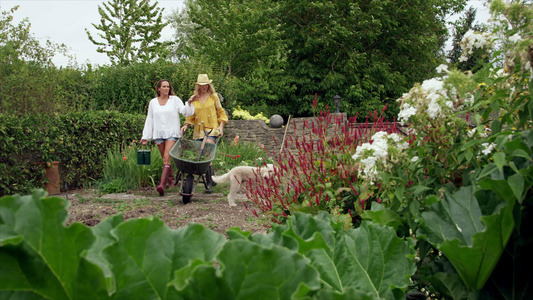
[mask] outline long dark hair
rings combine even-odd
[[[156,94],[159,98],[160,94],[159,89],[164,81],[169,83],[170,90],[169,88],[169,96],[172,95],[174,95],[173,88],[169,80],[165,79],[160,79],[162,80],[159,80],[156,86]]]

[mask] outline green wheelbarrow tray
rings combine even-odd
[[[177,170],[187,174],[202,175],[206,173],[212,160],[215,158],[217,144],[213,143],[205,143],[203,153],[204,160],[198,161],[194,161],[186,159],[182,156],[184,151],[189,150],[195,153],[199,153],[202,143],[202,141],[179,139],[170,151],[171,158],[173,157]]]
[[[170,151],[170,154],[173,158],[178,171],[176,177],[175,186],[181,181],[180,190],[180,195],[183,196],[183,204],[189,203],[196,187],[201,178],[206,190],[208,187],[206,176],[211,162],[215,157],[217,143],[205,143],[202,153],[199,152],[202,146],[202,141],[179,139]],[[202,158],[204,159],[199,161],[197,160],[193,161],[183,157],[183,153],[188,150],[194,153],[198,153],[198,157]],[[196,179],[193,177],[196,175]]]

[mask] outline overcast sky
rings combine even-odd
[[[97,31],[91,23],[100,24],[100,15],[98,12],[98,5],[103,7],[102,3],[109,1],[94,0],[0,0],[1,11],[7,11],[16,5],[20,6],[14,15],[14,20],[16,25],[24,18],[28,18],[31,25],[31,33],[43,43],[48,40],[61,44],[62,43],[70,48],[70,53],[75,55],[77,62],[81,64],[88,62],[94,65],[98,65],[109,64],[109,60],[106,54],[96,52],[96,47],[88,38],[84,28],[89,29],[95,39],[100,40],[97,36]],[[158,0],[159,6],[165,8],[163,15],[165,16],[183,7],[183,0]],[[162,40],[170,40],[173,36],[173,32],[169,25],[162,31]],[[54,63],[59,66],[66,66],[68,62],[67,58],[58,56],[53,59]]]
[[[76,61],[80,64],[90,63],[94,65],[110,64],[106,54],[96,52],[96,46],[88,38],[84,28],[89,29],[95,39],[97,31],[91,24],[99,24],[100,17],[97,7],[108,1],[94,0],[0,0],[0,11],[6,11],[17,5],[21,7],[14,13],[15,25],[24,18],[28,18],[31,25],[31,33],[44,43],[47,39],[57,43],[63,43],[70,48],[69,52],[76,56]],[[165,16],[176,10],[183,8],[183,0],[159,0],[159,6],[165,8],[164,14]],[[478,8],[477,18],[484,23],[488,18],[488,9],[482,6],[484,0],[470,0],[468,5]],[[168,26],[162,31],[162,40],[171,40],[173,36],[173,30]],[[52,59],[57,66],[65,66],[69,63],[65,57],[59,56]]]

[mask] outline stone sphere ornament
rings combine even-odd
[[[272,115],[270,119],[270,126],[273,128],[281,128],[284,122],[283,119],[280,115]]]

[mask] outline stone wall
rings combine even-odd
[[[288,139],[291,136],[296,137],[300,137],[309,135],[309,129],[304,129],[304,123],[310,124],[315,118],[313,117],[308,117],[306,118],[292,118],[288,120],[289,124],[284,124],[283,128],[273,128],[268,125],[262,120],[231,120],[225,125],[224,130],[225,138],[228,142],[232,140],[237,136],[239,136],[239,141],[251,142],[260,145],[264,145],[265,150],[270,154],[274,151],[279,152],[283,141]],[[341,118],[342,122],[346,122],[346,114],[335,114],[334,118]],[[332,122],[328,129],[333,130],[335,124]]]
[[[287,124],[281,128],[273,128],[268,125],[262,120],[231,120],[224,126],[224,137],[226,141],[231,141],[237,136],[239,136],[239,141],[254,143],[258,145],[264,145],[265,150],[269,153],[276,152],[280,152],[283,140],[287,140],[291,137],[301,138],[304,136],[309,136],[309,129],[304,129],[304,124],[308,123],[308,127],[314,121],[314,117],[306,118],[291,118],[287,127]],[[347,117],[344,112],[339,114],[333,114],[332,121],[328,128],[328,136],[334,135],[335,123],[347,122]],[[362,135],[366,135],[365,129],[360,129],[358,134]],[[403,133],[405,128],[400,127],[398,123],[399,130]],[[357,128],[364,124],[353,124]],[[291,150],[295,150],[293,145]],[[373,124],[367,124],[371,126]]]

